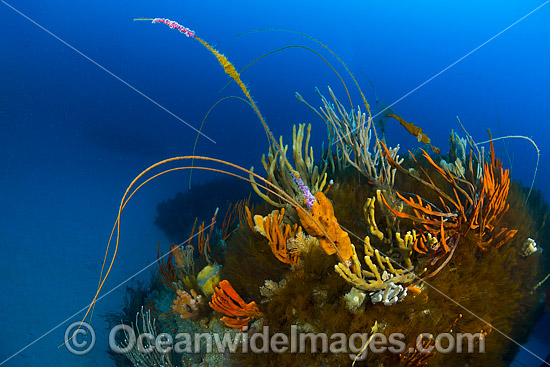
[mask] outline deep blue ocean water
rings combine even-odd
[[[436,146],[446,153],[451,128],[463,135],[456,115],[476,141],[487,140],[487,128],[495,137],[518,134],[533,138],[541,152],[535,185],[550,199],[548,157],[550,133],[550,3],[541,1],[441,2],[380,1],[224,2],[145,1],[97,2],[28,1],[0,1],[0,243],[3,249],[0,258],[0,365],[10,366],[108,366],[106,331],[101,317],[95,316],[92,322],[99,336],[95,350],[85,357],[76,357],[59,347],[66,327],[93,298],[106,245],[124,189],[137,174],[151,164],[168,157],[191,154],[196,135],[196,130],[212,104],[227,95],[244,96],[234,82],[220,92],[229,79],[214,57],[197,42],[163,25],[132,19],[167,17],[189,28],[220,51],[239,69],[263,54],[288,45],[306,45],[323,55],[343,76],[355,104],[361,104],[360,95],[338,61],[314,41],[294,33],[267,31],[238,35],[251,30],[275,28],[303,32],[325,43],[350,67],[371,105],[390,106],[396,113],[422,127]],[[319,145],[325,135],[324,123],[293,96],[297,91],[315,106],[320,105],[315,86],[326,94],[329,84],[343,101],[346,94],[336,74],[316,54],[296,46],[266,57],[241,74],[274,134],[290,141],[292,124],[313,123],[313,142]],[[121,244],[115,268],[104,289],[111,290],[156,259],[155,244],[169,241],[153,223],[157,203],[187,188],[188,174],[179,173],[161,178],[143,189],[125,209]],[[267,148],[266,136],[255,114],[241,100],[231,99],[222,102],[211,112],[202,132],[212,140],[200,137],[196,153],[260,168],[260,158]],[[530,185],[536,165],[536,150],[527,140],[510,140],[494,145],[514,178]],[[419,145],[396,121],[389,121],[385,130],[389,145],[401,144],[402,152]],[[98,302],[96,315],[114,312],[122,305],[123,285]],[[528,348],[543,358],[550,352],[548,318]],[[206,182],[217,175],[195,172],[195,182]],[[537,366],[541,363],[522,353],[524,365]],[[148,279],[149,271],[136,278]]]

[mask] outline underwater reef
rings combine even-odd
[[[168,169],[205,169],[236,176],[249,183],[260,200],[253,204],[248,196],[223,198],[223,190],[218,192],[220,210],[211,211],[207,219],[182,217],[166,226],[167,234],[181,242],[163,250],[157,245],[158,269],[150,285],[128,293],[127,306],[119,318],[131,325],[136,334],[149,333],[145,343],[113,357],[118,366],[408,366],[509,366],[546,307],[543,301],[549,267],[548,253],[538,246],[550,237],[550,228],[546,222],[549,210],[540,192],[511,180],[509,171],[496,155],[491,135],[488,142],[478,143],[467,133],[450,132],[448,153],[436,148],[422,129],[392,112],[387,115],[395,119],[423,145],[401,157],[399,147],[387,147],[385,136],[378,135],[368,103],[361,92],[363,108],[346,107],[329,88],[327,98],[317,91],[323,106],[317,109],[299,97],[327,126],[327,143],[317,159],[310,143],[311,125],[294,125],[292,139],[275,139],[235,67],[222,55],[188,29],[167,19],[150,19],[155,23],[163,23],[202,43],[218,59],[224,70],[242,89],[265,129],[271,143],[261,161],[266,176],[216,159],[192,156],[168,159],[145,170],[136,180],[143,179],[160,165],[196,161],[202,165],[183,165]],[[159,225],[164,222],[161,209],[169,213],[178,206],[168,203],[159,204]],[[180,195],[177,201],[192,203],[207,195],[195,195],[192,188],[186,200]],[[121,348],[128,344],[130,336],[124,333],[116,339]],[[470,339],[451,339],[457,335],[473,335]],[[149,348],[160,342],[171,348]],[[127,197],[122,201],[118,222]],[[185,208],[187,217],[195,209]]]

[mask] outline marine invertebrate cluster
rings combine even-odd
[[[529,238],[524,242],[524,243],[521,250],[521,256],[526,257],[531,255],[535,253],[539,250],[536,243],[533,239]]]
[[[177,297],[174,301],[174,303],[172,306],[173,311],[177,314],[182,318],[193,319],[198,319],[200,316],[199,311],[199,307],[203,300],[203,296],[197,294],[196,290],[191,290],[190,293],[181,290],[177,290]]]
[[[318,240],[322,248],[328,256],[336,253],[341,261],[346,262],[352,257],[353,252],[351,242],[349,238],[349,234],[340,227],[334,213],[333,205],[323,192],[315,192],[316,201],[308,212],[301,208],[298,211],[298,215],[305,231],[310,235],[315,236]]]
[[[390,167],[382,157],[382,151],[377,137],[375,137],[374,149],[371,152],[371,145],[372,135],[377,133],[374,129],[372,117],[368,109],[368,114],[362,113],[360,109],[356,111],[353,110],[348,113],[342,103],[337,99],[331,88],[328,89],[334,103],[330,103],[317,89],[317,91],[321,97],[324,107],[321,111],[314,110],[324,121],[334,135],[335,142],[340,146],[340,150],[349,164],[355,168],[375,184],[383,184],[392,187],[395,175],[395,170]],[[398,154],[399,146],[391,151],[391,158],[399,162],[400,160]]]
[[[403,269],[395,269],[389,257],[380,254],[379,250],[371,248],[369,236],[364,239],[365,252],[364,261],[370,271],[362,270],[361,265],[353,245],[352,265],[349,267],[343,263],[335,264],[335,269],[345,280],[356,288],[366,291],[372,292],[371,296],[378,300],[379,291],[386,293],[385,298],[398,287],[403,292],[402,298],[406,294],[401,286],[396,286],[396,284],[404,283],[402,284],[410,283],[415,277],[414,273],[408,271]],[[374,257],[376,265],[372,260]]]
[[[477,238],[477,245],[483,250],[487,250],[490,245],[498,248],[516,235],[517,230],[504,227],[499,228],[498,232],[493,233],[504,215],[508,210],[507,197],[510,184],[509,171],[503,169],[501,161],[495,157],[494,148],[491,141],[490,150],[490,163],[486,162],[485,165],[478,163],[477,167],[478,173],[474,173],[473,154],[470,154],[469,167],[470,181],[455,175],[449,169],[445,170],[435,163],[431,157],[422,149],[423,156],[427,161],[452,189],[452,196],[444,192],[435,182],[412,154],[412,158],[424,175],[425,179],[412,174],[391,158],[389,151],[385,147],[387,156],[390,165],[420,182],[437,193],[442,208],[423,200],[420,196],[416,195],[417,202],[413,197],[407,199],[397,191],[397,195],[414,213],[409,214],[401,210],[396,210],[384,199],[384,203],[396,217],[411,220],[419,232],[419,236],[414,241],[414,249],[420,253],[436,252],[440,254],[436,259],[448,255],[441,265],[431,276],[435,275],[450,260],[461,237],[472,231]],[[480,156],[478,162],[482,161]]]
[[[127,346],[132,346],[131,341],[131,337],[125,329],[123,340],[118,341],[118,346],[123,350],[124,355],[131,361],[134,366],[151,367],[156,367],[160,366],[169,367],[174,367],[172,354],[163,352],[157,349],[154,342],[157,338],[159,334],[156,325],[156,321],[150,310],[142,309],[136,316],[135,324],[132,325],[134,336],[139,335],[151,335],[151,338],[143,338],[142,345],[138,346],[134,345],[133,349]]]
[[[328,125],[328,141],[336,144],[336,158],[325,152],[317,165],[310,142],[310,126],[299,125],[293,129],[292,162],[286,157],[288,146],[275,140],[235,67],[220,53],[185,27],[171,21],[155,19],[201,42],[217,59],[229,76],[239,84],[261,121],[269,138],[269,153],[261,159],[268,178],[222,160],[195,156],[177,157],[160,162],[144,170],[129,186],[121,204],[115,229],[119,227],[122,210],[134,191],[155,177],[176,170],[191,169],[184,162],[192,159],[206,164],[192,168],[225,173],[249,182],[263,202],[252,207],[247,199],[228,209],[219,231],[215,230],[217,210],[209,225],[195,223],[185,246],[171,245],[167,261],[158,251],[159,286],[149,299],[159,317],[159,329],[204,333],[245,331],[250,336],[261,327],[269,326],[274,333],[298,331],[318,335],[352,334],[373,331],[385,336],[399,333],[407,337],[404,346],[418,348],[362,355],[375,339],[374,335],[364,337],[350,359],[349,353],[315,352],[323,347],[324,339],[315,340],[299,354],[291,351],[218,355],[217,365],[230,364],[242,366],[264,364],[267,359],[271,365],[376,365],[380,366],[463,365],[465,357],[459,354],[421,353],[417,349],[436,345],[433,340],[411,341],[419,334],[429,332],[433,334],[459,331],[479,334],[491,349],[491,353],[467,355],[469,365],[491,365],[510,360],[513,344],[506,338],[525,338],[535,317],[524,310],[533,310],[539,305],[536,291],[541,278],[542,258],[532,238],[545,238],[550,232],[539,213],[549,210],[546,206],[534,208],[524,203],[523,189],[511,180],[491,145],[489,155],[479,151],[473,139],[462,140],[453,132],[451,136],[451,151],[447,157],[433,156],[423,149],[401,158],[397,148],[390,150],[377,134],[365,99],[366,114],[359,109],[348,112],[329,88],[332,102],[321,96],[323,108],[315,113]],[[432,144],[420,128],[393,114],[395,118],[422,142]],[[156,174],[150,171],[166,164],[183,164]],[[190,365],[189,356],[181,356],[175,365]],[[132,354],[128,358],[137,366],[140,358]],[[208,360],[205,353],[197,352],[200,362]],[[332,185],[327,186],[329,164]],[[240,342],[236,348],[244,352],[245,345]],[[234,225],[236,210],[240,225]],[[210,167],[205,163],[223,165]]]
[[[296,223],[293,227],[289,224],[283,224],[284,212],[284,207],[279,211],[275,210],[270,214],[264,217],[260,215],[253,216],[254,225],[251,224],[252,221],[250,211],[248,211],[249,215],[248,221],[251,228],[268,239],[273,254],[282,262],[294,266],[299,262],[299,252],[293,250],[288,248],[287,243],[301,233],[301,228]]]
[[[311,123],[305,132],[305,124],[300,124],[297,131],[295,124],[293,127],[293,137],[292,150],[293,160],[295,168],[290,168],[286,154],[288,146],[283,144],[283,139],[281,136],[279,146],[282,150],[278,150],[276,146],[271,145],[266,159],[265,155],[262,156],[262,163],[268,178],[271,183],[293,197],[296,201],[305,203],[309,210],[315,201],[312,195],[319,191],[322,191],[326,184],[327,172],[326,174],[327,163],[322,164],[320,169],[315,163],[313,151],[313,147],[309,146],[311,127]],[[254,177],[251,174],[252,185],[257,194],[267,202],[276,207],[282,207],[287,203],[273,200],[270,196],[261,192],[258,188],[254,181]],[[292,209],[291,205],[288,209]]]
[[[254,301],[247,304],[244,301],[236,292],[228,281],[224,280],[219,283],[219,287],[215,287],[215,292],[209,305],[215,310],[225,315],[220,320],[228,326],[228,327],[240,329],[248,324],[252,319],[263,316]]]

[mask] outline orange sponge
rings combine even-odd
[[[334,214],[334,209],[332,204],[329,199],[325,196],[323,192],[319,191],[314,194],[316,201],[313,205],[311,210],[307,213],[302,209],[298,207],[298,213],[303,229],[310,235],[317,237],[324,251],[329,255],[338,253],[341,261],[348,261],[352,256],[353,252],[351,242],[347,233],[340,227]]]

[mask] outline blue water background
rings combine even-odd
[[[539,6],[543,1],[457,2],[363,1],[241,2],[126,1],[116,2],[16,1],[0,2],[0,211],[0,239],[3,251],[0,260],[0,363],[13,356],[4,366],[111,365],[106,356],[107,340],[100,315],[121,308],[124,285],[99,302],[92,324],[98,333],[98,344],[88,357],[76,357],[57,347],[64,339],[65,319],[89,303],[94,294],[106,244],[122,194],[131,180],[148,165],[170,156],[191,155],[196,132],[98,66],[94,61],[197,129],[209,108],[224,95],[244,96],[234,82],[220,93],[220,89],[230,80],[214,58],[200,43],[160,24],[132,21],[136,18],[168,17],[190,28],[229,58],[238,70],[265,53],[287,45],[304,45],[321,54],[342,75],[355,105],[362,104],[359,93],[339,62],[317,43],[294,33],[266,31],[237,36],[252,29],[275,28],[304,32],[328,45],[350,68],[376,113],[377,106],[394,104],[393,111],[420,126],[445,153],[451,128],[463,136],[456,115],[476,141],[487,140],[487,128],[494,136],[523,135],[533,138],[540,147],[541,157],[535,187],[545,190],[550,174],[547,155],[550,125],[550,8],[548,4],[492,40],[490,39]],[[339,78],[321,58],[306,49],[292,48],[264,58],[241,74],[274,134],[290,142],[293,123],[312,123],[316,155],[326,132],[321,120],[293,96],[297,91],[316,107],[321,103],[313,88],[318,87],[326,94],[329,84],[344,103],[347,97]],[[168,241],[153,223],[157,203],[187,188],[188,174],[178,173],[150,184],[128,205],[123,222],[122,241],[114,270],[104,289],[113,288],[156,259],[155,246],[159,240],[166,249]],[[202,132],[213,140],[199,139],[197,153],[261,169],[260,156],[267,150],[267,140],[257,117],[243,101],[233,98],[222,102],[211,112]],[[537,151],[525,140],[506,140],[506,146],[496,143],[496,150],[514,177],[529,186],[536,166]],[[419,144],[396,121],[389,121],[386,130],[389,145],[401,144],[402,154]],[[547,328],[542,330],[531,350],[544,358],[550,350]],[[197,173],[195,182],[206,182],[218,175]],[[15,353],[55,327],[59,327],[14,357]],[[530,366],[539,364],[527,355],[521,360]],[[148,279],[148,270],[136,278]]]

